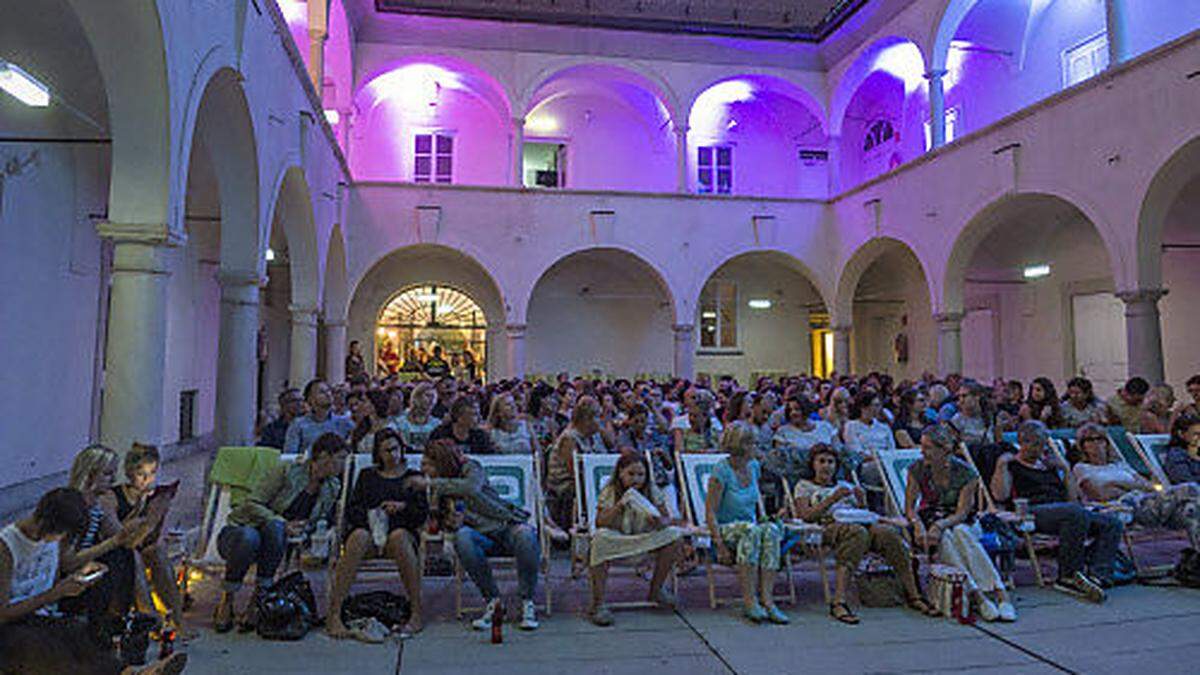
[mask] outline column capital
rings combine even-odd
[[[318,316],[319,310],[315,307],[290,304],[288,307],[291,317],[292,323],[316,327],[318,323]]]
[[[931,81],[935,79],[939,80],[948,74],[948,70],[944,69],[932,69],[923,74],[924,78]]]
[[[345,328],[347,325],[347,321],[344,319],[324,319],[321,324],[327,328]]]
[[[939,328],[946,329],[958,329],[964,316],[964,312],[947,312],[943,313],[935,313],[933,316],[934,321],[938,324]]]
[[[680,124],[678,125],[674,125],[673,129],[673,133],[679,136],[685,136],[689,132],[690,128],[687,124]]]
[[[507,324],[505,327],[505,331],[508,338],[513,339],[524,339],[527,328],[527,324]]]
[[[108,221],[103,221],[96,225],[97,234],[102,238],[109,239],[118,244],[126,243],[141,244],[151,246],[174,247],[183,245],[187,239],[186,234],[172,230],[166,223],[115,223]]]
[[[695,324],[673,324],[672,329],[678,339],[684,337],[690,338],[694,334],[695,328]]]
[[[1148,289],[1137,289],[1119,292],[1115,295],[1121,300],[1128,305],[1146,303],[1155,304],[1161,299],[1169,293],[1168,289],[1162,288],[1152,288]]]
[[[220,270],[217,275],[217,280],[222,289],[228,289],[240,287],[251,287],[260,288],[266,285],[266,278],[255,271],[225,270]]]

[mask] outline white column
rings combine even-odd
[[[1140,289],[1132,291],[1117,293],[1118,297],[1126,304],[1125,311],[1128,355],[1128,373],[1130,377],[1139,376],[1154,384],[1163,382],[1165,373],[1158,301],[1168,292],[1164,289]]]
[[[942,147],[946,143],[944,87],[943,78],[946,74],[947,70],[936,70],[925,73],[925,77],[929,82],[929,97],[931,132],[931,149]]]
[[[834,347],[833,351],[834,369],[839,375],[848,375],[851,371],[851,356],[850,352],[851,348],[851,326],[833,326],[832,330],[834,337]]]
[[[346,320],[327,320],[321,324],[325,332],[325,340],[326,372],[322,375],[330,383],[341,383],[346,380],[345,363],[347,347],[346,334]]]
[[[256,272],[220,272],[218,277],[221,287],[220,321],[216,397],[216,434],[221,445],[239,446],[253,444],[256,415],[255,403],[257,378],[257,361],[261,278]]]
[[[1130,0],[1105,0],[1107,41],[1109,56],[1109,67],[1113,67],[1128,60],[1131,56],[1128,35],[1130,12],[1128,5]]]
[[[525,350],[526,324],[508,324],[505,328],[506,341],[507,367],[506,378],[524,378],[526,373],[526,355]]]
[[[840,150],[841,136],[829,136],[827,148],[828,156],[826,164],[828,175],[827,174],[828,196],[832,197],[840,193],[841,185],[841,179],[840,172],[841,168],[840,159]]]
[[[938,329],[937,339],[939,375],[944,376],[953,373],[961,373],[962,367],[961,324],[963,313],[959,312],[953,312],[933,315]]]
[[[163,442],[164,380],[167,328],[167,289],[169,277],[168,259],[169,249],[182,243],[183,236],[168,232],[166,225],[153,227],[102,223],[97,228],[99,236],[113,240],[114,249],[102,403],[100,437],[103,443],[124,453],[134,441],[156,444]]]
[[[511,184],[515,187],[523,187],[524,174],[523,159],[524,131],[525,122],[524,118],[513,117],[511,121],[511,130],[510,134],[511,142]]]
[[[677,324],[673,326],[674,340],[674,377],[690,380],[694,378],[695,334],[695,326],[691,324]]]
[[[291,331],[289,385],[298,388],[302,388],[315,377],[316,371],[317,339],[317,308],[289,305],[291,316]]]
[[[676,191],[681,194],[687,194],[689,191],[688,168],[687,164],[688,152],[688,143],[687,139],[688,127],[684,126],[677,126],[674,130],[676,145],[676,158],[677,180]]]

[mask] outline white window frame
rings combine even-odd
[[[944,111],[945,131],[945,143],[950,143],[958,137],[958,129],[962,121],[961,106],[955,106]],[[932,129],[931,120],[927,119],[924,123],[924,132],[925,148],[926,152],[932,149]]]
[[[704,353],[720,353],[725,352],[736,353],[740,352],[740,329],[741,319],[740,315],[739,290],[736,282],[728,279],[711,279],[702,290],[697,325],[697,348]],[[732,289],[732,300],[733,324],[732,329],[727,325],[721,310],[722,289]],[[703,314],[707,311],[715,312],[716,316],[711,318],[714,337],[713,344],[709,346],[704,346],[705,318]],[[706,292],[710,287],[712,291],[713,307],[705,307]],[[732,332],[732,344],[722,344],[722,339],[728,331]]]
[[[734,145],[730,143],[712,143],[703,145],[697,147],[696,163],[697,169],[696,177],[697,183],[697,192],[701,194],[733,194],[733,157]],[[724,166],[717,162],[721,149],[728,151],[729,162]],[[702,162],[702,155],[705,150],[709,150],[711,162],[707,164]],[[721,186],[720,175],[725,172],[729,177],[723,190]],[[706,171],[710,173],[710,182],[706,185],[702,177]]]
[[[416,132],[413,136],[413,183],[424,183],[453,184],[453,154],[456,143],[456,134],[449,130],[441,129],[431,129]],[[419,152],[417,148],[418,139],[424,136],[430,136],[430,153]],[[438,171],[438,160],[443,157],[449,159],[450,169],[449,173],[443,174]],[[439,151],[439,138],[450,138],[450,151],[444,153]],[[429,174],[422,174],[419,170],[420,158],[429,158]]]
[[[1063,90],[1092,78],[1104,71],[1109,66],[1109,57],[1107,32],[1105,31],[1094,35],[1083,41],[1063,51],[1061,57]],[[1091,72],[1087,76],[1076,79],[1072,77],[1072,64],[1085,59],[1089,60],[1091,65]]]

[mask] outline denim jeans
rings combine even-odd
[[[1092,512],[1075,503],[1050,503],[1031,507],[1036,531],[1057,536],[1060,542],[1058,557],[1060,578],[1069,577],[1088,566],[1094,576],[1104,580],[1112,580],[1113,565],[1123,530],[1123,523],[1113,515]],[[1090,550],[1084,548],[1087,536],[1094,538]]]
[[[239,589],[250,565],[257,564],[257,583],[259,588],[265,588],[270,586],[286,551],[285,522],[278,520],[273,520],[258,528],[247,526],[226,525],[219,534],[217,544],[218,552],[226,562],[226,568],[223,588],[227,591],[235,591]]]
[[[515,557],[518,575],[519,593],[522,600],[532,600],[536,589],[540,556],[540,545],[535,529],[525,524],[514,524],[486,535],[466,526],[460,527],[455,536],[455,549],[460,562],[485,599],[489,601],[500,595],[487,559],[489,555],[511,555]]]

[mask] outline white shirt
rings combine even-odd
[[[894,435],[890,427],[876,419],[869,426],[858,419],[847,422],[844,432],[846,449],[855,454],[866,457],[871,455],[872,451],[879,452],[896,449],[896,445]]]

